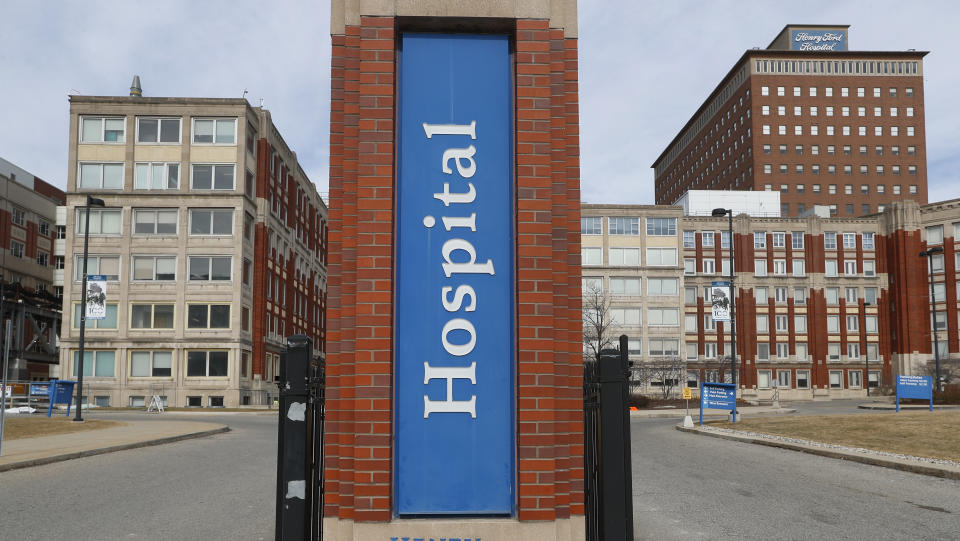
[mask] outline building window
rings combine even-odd
[[[846,330],[849,332],[854,332],[859,331],[859,316],[855,315],[847,315],[846,318]]]
[[[697,304],[697,287],[684,287],[684,303],[690,305]]]
[[[841,347],[840,343],[828,343],[828,361],[835,362],[839,362],[841,359]]]
[[[639,218],[619,217],[608,217],[609,231],[609,235],[639,235]]]
[[[586,235],[602,235],[602,217],[581,217],[581,234]]]
[[[775,315],[775,328],[776,332],[780,333],[784,333],[788,332],[788,315]]]
[[[190,223],[190,235],[233,235],[233,209],[189,209]]]
[[[755,270],[754,274],[758,277],[762,277],[767,276],[767,261],[764,257],[763,259],[755,259]]]
[[[773,232],[772,235],[773,248],[785,248],[785,243],[786,233],[782,232]]]
[[[695,243],[696,236],[696,232],[687,230],[683,232],[683,248],[696,248],[696,241]]]
[[[180,143],[181,127],[181,118],[163,118],[137,117],[137,143]]]
[[[194,329],[226,329],[230,328],[230,304],[189,304],[187,316],[187,328]]]
[[[124,163],[79,163],[79,172],[78,189],[122,189],[124,177]]]
[[[174,325],[174,304],[141,304],[131,304],[131,323],[130,327],[133,329],[173,329]]]
[[[755,302],[757,306],[768,304],[768,295],[766,287],[758,287],[754,289],[754,294]]]
[[[648,308],[648,326],[679,326],[679,311],[675,308]]]
[[[715,259],[706,259],[702,261],[703,267],[703,274],[707,275],[711,275],[716,273],[715,263]]]
[[[677,232],[677,218],[646,218],[646,231],[648,236],[676,236]]]
[[[647,248],[646,254],[647,260],[647,266],[677,266],[677,248]]]
[[[717,327],[716,323],[713,319],[711,314],[706,314],[704,317],[704,331],[716,331]],[[695,325],[693,329],[696,329]]]
[[[706,248],[715,246],[715,236],[713,231],[705,231],[701,233],[702,246]]]
[[[633,266],[635,267],[640,265],[640,248],[610,248],[609,253],[609,266]]]
[[[641,287],[640,278],[633,278],[611,277],[610,280],[610,291],[611,295],[620,296],[639,296],[641,293]]]
[[[24,243],[14,240],[10,240],[10,250],[11,256],[18,258],[24,258]]]
[[[228,281],[232,279],[232,256],[189,256],[189,281]]]
[[[768,362],[770,359],[770,347],[769,343],[758,343],[757,348],[757,362]],[[766,372],[767,376],[767,389],[769,386],[769,371],[759,371],[757,372]]]
[[[172,281],[176,279],[176,256],[132,256],[132,279],[136,281]]]
[[[131,351],[131,356],[130,377],[171,377],[172,373],[172,351]]]
[[[179,178],[180,164],[175,162],[165,163],[158,162],[152,163],[135,163],[135,182],[134,189],[141,190],[175,190],[179,188]]]
[[[768,316],[765,314],[761,315],[756,315],[756,331],[760,333],[765,333],[769,332],[769,325]]]
[[[876,315],[865,315],[865,330],[867,333],[874,334],[878,333],[878,320]]]
[[[176,235],[177,231],[178,211],[175,209],[134,209],[134,235]]]
[[[581,249],[582,265],[587,266],[597,266],[602,265],[602,248],[596,247],[584,247]]]
[[[838,264],[836,259],[829,259],[825,261],[825,275],[828,277],[834,277],[838,276]]]
[[[647,294],[650,296],[677,296],[678,294],[679,281],[675,278],[648,278],[647,283],[648,283]],[[638,279],[637,284],[637,294],[639,294],[640,287]]]
[[[87,318],[85,324],[85,329],[117,329],[118,325],[117,314],[117,303],[107,303],[105,306],[105,317],[102,319],[91,319]],[[76,329],[80,329],[81,311],[82,305],[78,302],[73,304],[73,313],[72,328]]]
[[[859,370],[848,370],[848,388],[855,389],[861,388],[862,384],[862,372]],[[860,346],[852,343],[851,346],[855,345],[858,347]],[[856,358],[860,358],[858,354]]]
[[[235,187],[235,165],[231,164],[192,164],[191,189],[196,190],[233,190]]]
[[[794,315],[794,327],[796,333],[807,333],[807,324],[806,315]]]
[[[633,326],[637,326],[641,325],[641,312],[639,308],[610,308],[611,323],[616,325]]]
[[[801,277],[805,276],[805,259],[799,259],[795,258],[792,263],[793,269],[793,275],[797,277]]]
[[[828,231],[824,233],[824,249],[835,250],[837,247],[837,233],[835,232]]]
[[[786,260],[782,259],[775,259],[773,262],[773,275],[783,276],[787,274],[786,269]]]
[[[186,361],[187,367],[187,377],[228,377],[228,351],[195,351],[187,351]]]
[[[236,118],[224,119],[205,119],[195,118],[193,121],[193,143],[198,144],[217,144],[232,145],[236,143]]]
[[[797,389],[809,389],[810,385],[810,370],[796,370]]]
[[[119,281],[120,259],[119,255],[89,255],[87,261],[87,275],[105,275],[107,281]],[[82,254],[76,254],[74,263],[75,281],[82,281],[83,275],[83,259]]]
[[[83,358],[83,377],[105,377],[110,378],[115,377],[115,358],[116,352],[112,350],[85,350]],[[79,373],[79,351],[73,351],[73,367],[72,372],[74,377],[78,377]]]
[[[117,235],[121,234],[121,209],[90,209],[90,235]],[[84,228],[86,217],[86,211],[85,207],[76,207],[76,232],[79,236],[84,234]]]
[[[678,341],[675,339],[669,339],[651,338],[649,341],[649,355],[654,356],[679,356],[679,350]]]
[[[872,277],[876,276],[876,268],[874,260],[863,260],[863,275],[866,277]]]
[[[84,116],[80,118],[81,124],[81,143],[121,143],[125,142],[125,118],[121,117],[117,118],[105,117],[90,117]]]

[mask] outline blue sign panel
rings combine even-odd
[[[735,411],[736,399],[736,386],[732,384],[706,382],[702,382],[700,392],[700,424],[703,425],[703,409],[707,408],[712,409],[721,409]]]
[[[918,376],[898,375],[896,386],[896,412],[901,408],[899,402],[901,398],[909,398],[928,399],[930,402],[930,411],[933,411],[933,378],[929,376]]]
[[[488,35],[407,34],[402,35],[399,63],[399,129],[396,224],[395,401],[395,502],[397,514],[512,514],[515,500],[514,431],[514,202],[511,62],[508,37]]]
[[[790,35],[791,43],[791,50],[812,51],[847,51],[846,32],[842,30],[792,30]]]

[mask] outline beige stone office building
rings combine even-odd
[[[90,208],[88,275],[106,276],[106,318],[87,321],[84,362],[84,397],[100,406],[141,406],[157,394],[170,406],[231,406],[265,403],[276,390],[280,353],[287,335],[302,333],[313,337],[315,355],[323,354],[325,335],[326,244],[326,206],[276,129],[267,110],[250,106],[245,99],[71,96],[68,176],[65,221],[64,315],[60,361],[62,377],[77,377],[85,204],[88,195],[104,200],[104,208]]]

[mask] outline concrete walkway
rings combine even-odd
[[[685,408],[665,408],[661,409],[648,409],[634,410],[630,412],[630,417],[649,418],[674,418],[683,419],[687,411]],[[789,408],[777,408],[766,406],[741,406],[737,408],[738,416],[777,415],[794,413],[798,410]],[[713,419],[722,418],[726,418],[729,414],[729,410],[709,409],[703,411],[704,418],[709,418]],[[695,407],[692,403],[689,412],[690,416],[696,421],[699,417],[699,407]]]
[[[884,411],[896,411],[896,403],[886,403],[877,402],[857,405],[859,409],[877,410]],[[900,411],[909,410],[929,410],[931,406],[922,404],[900,404]],[[934,410],[951,410],[960,409],[960,406],[952,405],[936,405],[932,406]]]
[[[228,431],[229,426],[213,423],[182,420],[149,420],[125,419],[122,425],[102,429],[4,441],[2,446],[3,456],[0,456],[0,472],[117,451],[167,443],[211,435]]]

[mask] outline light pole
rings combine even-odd
[[[712,212],[712,216],[717,217],[728,216],[728,228],[730,259],[729,272],[730,322],[731,346],[731,370],[732,382],[734,386],[734,398],[733,421],[736,422],[737,414],[736,403],[737,391],[736,346],[735,302],[734,291],[735,263],[735,246],[732,222],[733,213],[733,209],[719,208],[715,208]]]
[[[935,361],[936,387],[938,391],[942,392],[940,370],[940,364],[938,342],[939,344],[936,320],[937,311],[934,290],[934,280],[933,257],[936,254],[941,254],[945,251],[942,246],[936,246],[920,253],[919,256],[928,258],[929,265],[930,294],[932,317],[931,324],[934,341],[933,346]]]
[[[85,209],[84,246],[84,250],[82,270],[82,281],[80,315],[79,342],[79,350],[77,364],[77,370],[78,374],[76,400],[76,410],[74,422],[82,422],[82,397],[84,362],[84,350],[87,292],[87,275],[89,232],[90,210],[91,206],[103,208],[105,205],[104,200],[87,195]]]

